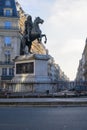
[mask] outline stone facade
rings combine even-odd
[[[69,79],[64,73],[61,69],[59,65],[55,63],[54,59],[51,55],[50,58],[48,62],[48,74],[52,82],[53,81],[57,82],[60,81],[69,81]]]
[[[77,71],[76,80],[77,81],[84,81],[85,80],[84,73],[84,55],[83,55],[81,60],[79,62],[79,66]]]
[[[16,5],[19,18],[18,25],[19,23],[20,33],[23,34],[24,30],[24,24],[27,16],[19,3],[16,1]]]
[[[15,1],[9,0],[9,3],[7,0],[3,1],[4,0],[0,1],[2,5],[2,8],[0,8],[0,12],[3,12],[0,15],[0,75],[1,79],[2,83],[1,81],[1,86],[3,86],[3,83],[6,81],[11,80],[11,79],[14,75],[14,68],[13,70],[14,66],[13,60],[15,57],[16,56],[21,54],[19,53],[20,47],[20,36],[18,23],[19,19],[17,13],[15,3]]]
[[[87,38],[86,41],[85,47],[83,52],[84,60],[84,80],[87,81]]]
[[[86,39],[84,50],[83,51],[81,61],[80,59],[79,64],[76,77],[76,81],[86,81],[87,79],[87,41]]]

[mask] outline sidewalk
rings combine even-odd
[[[7,98],[8,99],[0,99],[0,106],[5,105],[12,105],[10,106],[14,105],[18,106],[17,105],[19,106],[21,105],[36,106],[87,106],[87,98],[9,98],[11,99]]]

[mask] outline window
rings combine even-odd
[[[5,28],[9,29],[10,27],[11,29],[11,22],[10,21],[6,21],[5,24]]]
[[[11,46],[11,37],[6,37],[5,36],[4,41],[5,46]]]
[[[12,76],[14,75],[14,69],[13,68],[9,68],[9,75]]]
[[[10,60],[11,56],[10,51],[8,50],[6,51],[5,52],[5,62],[9,63],[11,59]]]
[[[5,16],[11,16],[11,12],[8,8],[5,12]]]
[[[10,0],[6,0],[5,4],[6,6],[10,6],[11,5]]]
[[[2,75],[6,76],[7,74],[7,68],[2,68]]]
[[[4,8],[4,16],[8,16],[6,17],[12,16],[12,8]]]

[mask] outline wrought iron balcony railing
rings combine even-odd
[[[8,30],[15,30],[19,31],[19,28],[17,27],[4,27],[0,26],[1,31],[2,29],[5,30],[3,29]]]
[[[4,62],[0,61],[0,65],[14,65],[14,62]]]
[[[1,80],[13,80],[11,79],[15,76],[13,75],[9,76],[5,75],[2,75],[1,78]]]

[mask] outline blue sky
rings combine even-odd
[[[43,20],[44,18],[44,24],[40,26],[42,30],[42,32],[46,34],[48,39],[48,41],[46,45],[46,47],[49,51],[49,52],[54,58],[56,63],[59,64],[59,65],[66,75],[72,80],[75,78],[77,70],[79,63],[80,58],[81,60],[83,49],[84,51],[85,44],[85,40],[87,36],[87,0],[18,0],[18,2],[19,2],[26,13],[31,15],[33,19],[38,16],[40,16]]]

